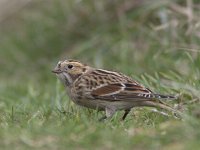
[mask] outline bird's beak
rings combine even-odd
[[[62,70],[54,68],[56,69],[52,70],[52,72],[57,74],[62,72]]]

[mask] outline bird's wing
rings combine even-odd
[[[115,101],[123,100],[124,101],[129,100],[136,101],[147,100],[151,100],[154,98],[156,98],[156,95],[151,92],[151,91],[147,89],[142,86],[130,83],[113,83],[115,84],[110,84],[97,88],[91,92],[91,94],[94,98],[106,100]]]
[[[168,98],[170,97],[159,95],[160,94],[155,94],[150,90],[137,82],[131,78],[121,73],[109,71],[108,70],[96,69],[98,70],[94,70],[87,74],[81,77],[76,81],[74,85],[74,89],[76,90],[71,93],[78,93],[75,95],[77,95],[83,98],[92,99],[100,99],[110,101],[130,101],[128,100],[135,101],[140,101],[145,100],[143,101],[150,100],[155,100],[155,98]]]

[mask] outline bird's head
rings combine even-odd
[[[78,61],[74,60],[65,60],[63,61],[59,61],[57,65],[52,72],[56,74],[61,81],[67,86],[69,86],[79,77],[91,69],[92,68]]]

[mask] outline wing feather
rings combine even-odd
[[[138,85],[127,83],[129,84],[123,83],[114,83],[116,84],[112,84],[106,85],[102,87],[96,89],[91,92],[92,96],[96,98],[101,99],[112,101],[123,100],[131,100],[136,101],[145,100],[149,100],[153,98],[153,93],[147,89],[146,89],[143,87]]]
[[[119,87],[119,84],[112,84],[108,85],[98,88],[97,89],[92,91],[91,94],[93,95],[97,95],[102,96],[114,94],[117,92],[117,93],[122,89],[120,85]]]
[[[100,99],[110,101],[140,101],[144,100],[145,101],[149,101],[161,98],[172,98],[168,96],[165,96],[153,93],[152,91],[135,81],[129,77],[124,75],[125,74],[105,70],[99,69],[90,72],[82,76],[78,79],[76,81],[74,84],[74,91],[71,92],[75,95],[74,97],[78,96],[83,98],[83,99],[87,98],[88,99]]]

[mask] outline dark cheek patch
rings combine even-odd
[[[73,81],[77,79],[78,77],[82,75],[82,73],[78,73],[80,74],[70,74],[70,75],[73,80]]]
[[[82,72],[85,72],[86,70],[86,68],[82,68]]]

